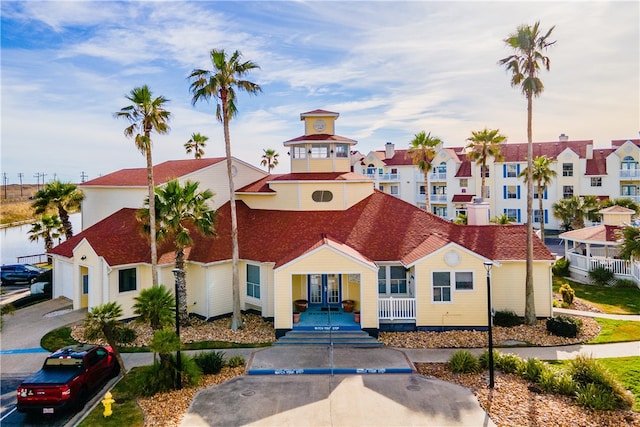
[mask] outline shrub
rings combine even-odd
[[[480,355],[479,360],[479,365],[481,369],[488,369],[489,367],[489,352],[490,351],[486,350]],[[497,367],[497,361],[500,357],[500,353],[496,350],[493,350],[493,362],[494,368]]]
[[[538,382],[541,374],[545,368],[545,363],[540,360],[536,358],[528,358],[520,367],[519,372],[520,376],[530,381],[534,382]]]
[[[569,275],[569,267],[570,263],[565,257],[558,259],[553,266],[552,269],[553,274],[559,277],[568,277]]]
[[[515,312],[507,310],[502,310],[500,311],[496,311],[493,321],[494,325],[499,326],[506,327],[510,327],[517,326],[523,323],[521,318],[517,316]]]
[[[181,355],[181,374],[182,384],[189,386],[194,386],[198,384],[202,375],[202,371],[199,367],[194,358],[187,354],[183,353]],[[177,371],[177,363],[176,358],[173,353],[171,356],[171,363],[174,368],[174,372]]]
[[[507,354],[500,354],[496,361],[496,367],[505,373],[517,373],[520,369],[524,362],[520,357],[514,354],[509,353]]]
[[[599,408],[608,409],[614,409],[618,408],[623,409],[630,408],[634,403],[634,398],[615,378],[612,374],[608,371],[596,360],[588,356],[580,355],[570,363],[569,370],[577,386],[577,392],[579,396],[578,402],[583,405],[593,409]],[[593,396],[594,392],[606,396]],[[615,406],[611,407],[612,401]]]
[[[576,337],[582,325],[582,321],[579,319],[567,316],[561,316],[563,315],[547,319],[546,326],[548,331],[552,334],[558,336],[571,338]]]
[[[474,356],[467,350],[459,350],[454,353],[451,357],[449,361],[449,367],[452,372],[457,373],[474,373],[479,371],[479,364],[478,359]]]
[[[614,273],[606,267],[602,265],[599,265],[589,272],[589,277],[594,284],[602,286],[608,286],[614,278]]]
[[[160,392],[165,392],[172,389],[175,378],[175,373],[171,370],[163,369],[162,365],[155,363],[153,365],[141,367],[131,379],[131,389],[133,393],[138,396],[152,396]]]
[[[220,372],[224,365],[224,353],[220,351],[210,351],[206,352],[201,352],[197,354],[194,358],[194,360],[201,369],[203,374],[216,374]]]
[[[246,365],[245,364],[245,359],[241,356],[233,356],[226,362],[227,366],[233,368]]]
[[[125,326],[117,329],[116,332],[116,339],[118,343],[123,344],[128,344],[133,342],[137,338],[137,334],[135,330]]]
[[[563,302],[569,305],[571,305],[573,302],[575,296],[575,292],[568,283],[563,283],[560,288],[559,291],[562,296],[563,300]]]
[[[554,393],[557,389],[557,373],[549,366],[545,364],[543,369],[540,373],[538,381],[540,388],[544,391],[548,393]]]
[[[557,393],[568,396],[574,396],[576,391],[576,384],[572,377],[567,373],[562,373],[557,376],[556,380],[555,389]]]

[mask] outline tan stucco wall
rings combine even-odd
[[[133,208],[142,208],[147,194],[147,187],[110,187],[106,188],[102,187],[87,186],[81,188],[85,197],[82,203],[82,228],[83,230],[93,225],[124,207]]]
[[[425,259],[415,266],[416,295],[417,299],[417,326],[485,326],[487,322],[487,303],[486,272],[483,258],[463,250],[454,248],[448,248]],[[510,262],[506,261],[492,267],[491,287],[493,306],[495,310],[512,310],[520,316],[524,315],[524,290],[525,262]],[[451,303],[432,301],[432,271],[469,271],[473,272],[474,287],[472,291],[455,290],[455,285],[451,290]],[[536,316],[541,317],[550,316],[552,304],[550,288],[551,284],[550,271],[550,262],[535,262],[534,267],[534,278],[536,309]],[[454,251],[460,256],[460,263],[452,268],[445,263],[445,254],[450,251]]]
[[[372,270],[363,264],[331,249],[324,247],[302,258],[275,271],[275,328],[280,329],[292,329],[292,302],[295,298],[292,289],[302,287],[300,282],[306,279],[301,279],[295,275],[334,273],[356,273],[361,275],[361,283],[359,296],[349,295],[353,299],[360,302],[361,318],[361,325],[365,328],[378,328],[377,301],[377,270]],[[346,282],[343,281],[343,289]],[[306,281],[303,286],[306,288]]]

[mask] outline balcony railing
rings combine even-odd
[[[390,297],[388,298],[378,298],[378,304],[379,320],[416,320],[416,298],[398,298]]]
[[[431,202],[435,202],[446,203],[447,201],[447,195],[445,194],[430,194],[430,200]]]
[[[399,181],[399,174],[395,173],[386,173],[382,174],[376,173],[367,173],[366,176],[375,180],[379,182],[394,182]]]
[[[433,172],[429,174],[429,179],[431,182],[440,181],[446,181],[447,179],[447,173],[445,172]]]
[[[570,268],[571,267],[587,272],[591,271],[598,267],[604,266],[618,276],[631,276],[632,268],[630,262],[625,260],[593,256],[589,257],[574,253],[569,253]]]
[[[621,169],[620,172],[620,178],[639,178],[640,176],[640,169]]]

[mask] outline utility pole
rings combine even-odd
[[[42,178],[42,185],[44,189],[45,183],[45,177],[48,175],[44,173],[40,173],[40,175]]]
[[[81,173],[81,183],[83,183],[87,180],[86,179],[88,176],[83,170]]]
[[[21,197],[23,197],[23,183],[22,179],[24,174],[22,173],[18,173],[20,184],[20,189]]]
[[[5,171],[3,174],[4,196],[4,198],[7,199],[7,185],[8,181],[7,174]]]
[[[35,179],[36,177],[37,185],[37,190],[40,190],[40,174],[39,172],[34,175]]]

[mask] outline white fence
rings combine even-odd
[[[578,269],[587,272],[592,270],[600,266],[604,266],[618,276],[632,276],[632,271],[635,267],[639,274],[637,277],[640,277],[640,267],[637,266],[637,263],[632,263],[628,261],[619,259],[607,258],[595,256],[588,257],[574,253],[568,253],[570,264],[570,268]]]
[[[415,298],[395,298],[391,297],[389,298],[378,298],[378,305],[379,319],[384,320],[416,320],[416,302]]]

